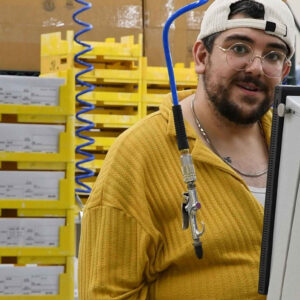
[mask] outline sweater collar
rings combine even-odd
[[[244,182],[238,174],[230,167],[218,156],[210,149],[206,146],[204,142],[199,138],[194,129],[189,123],[185,121],[185,127],[188,140],[190,145],[190,152],[193,158],[193,160],[213,165],[227,173],[229,173],[238,179]],[[167,120],[167,135],[172,136],[176,136],[176,133],[172,109],[172,97],[170,93],[162,103],[160,107],[161,112],[163,117]],[[261,121],[262,125],[266,138],[268,146],[270,146],[271,126],[272,114],[271,110],[263,116]],[[195,90],[188,90],[186,91],[178,92],[178,97],[179,101],[195,93]],[[192,143],[194,147],[191,147]]]

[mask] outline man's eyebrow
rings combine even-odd
[[[231,35],[225,38],[224,42],[226,42],[238,40],[244,41],[249,43],[254,44],[254,41],[250,38],[248,36],[237,34],[233,35]]]
[[[286,55],[289,52],[287,47],[283,44],[279,43],[271,43],[267,44],[267,47],[270,48],[276,48],[274,49],[282,50]]]

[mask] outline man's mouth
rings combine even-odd
[[[236,85],[241,88],[251,92],[258,92],[263,90],[257,86],[257,85],[253,83],[241,82],[237,82]]]

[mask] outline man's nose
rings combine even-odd
[[[263,61],[261,56],[256,55],[250,60],[245,70],[245,71],[255,75],[262,75],[264,74],[263,67]]]

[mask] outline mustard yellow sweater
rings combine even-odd
[[[202,238],[204,257],[200,260],[196,258],[193,247],[190,229],[183,231],[181,212],[182,193],[186,191],[180,168],[180,157],[177,149],[171,104],[171,99],[167,99],[161,106],[159,111],[147,117],[121,135],[110,149],[84,211],[79,257],[79,290],[80,300],[134,299],[161,300],[209,300],[266,299],[257,293],[261,235],[263,220],[263,208],[254,197],[241,177],[230,168],[210,150],[204,144],[197,136],[193,128],[186,123],[186,128],[197,177],[197,193],[202,206],[196,218],[205,222],[206,230]],[[271,114],[267,113],[262,122],[269,143],[271,124]],[[179,94],[180,99],[190,95],[193,91],[186,91]]]

